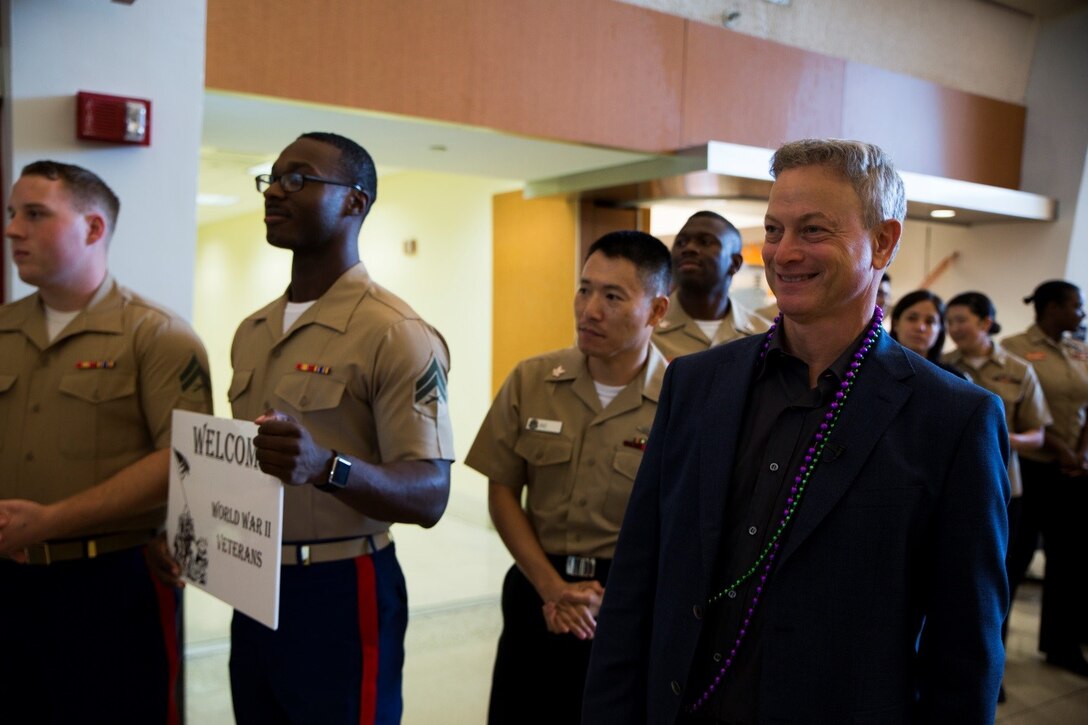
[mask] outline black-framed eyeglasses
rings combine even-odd
[[[307,181],[348,187],[360,192],[364,192],[360,184],[323,178],[295,172],[291,172],[277,176],[266,174],[255,176],[256,189],[261,194],[270,187],[273,183],[278,182],[285,193],[293,193],[302,189]]]

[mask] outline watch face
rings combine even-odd
[[[351,466],[350,461],[338,455],[334,460],[328,481],[329,484],[340,488],[346,487]]]

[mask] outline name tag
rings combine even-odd
[[[552,420],[537,418],[531,418],[527,421],[526,430],[535,431],[553,434],[557,434],[561,432],[562,428],[562,421]]]

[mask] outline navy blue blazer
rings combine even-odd
[[[1000,629],[1009,602],[1004,562],[1007,540],[1007,433],[1001,400],[984,390],[952,376],[905,349],[884,334],[866,360],[793,521],[756,615],[763,618],[763,668],[758,692],[761,723],[992,724],[1004,660]],[[763,336],[755,336],[672,361],[667,371],[654,424],[624,520],[600,615],[586,687],[582,722],[588,725],[669,724],[708,684],[688,679],[703,622],[692,609],[723,583],[710,580],[720,545],[723,514],[745,403]]]

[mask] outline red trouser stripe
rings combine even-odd
[[[160,581],[152,574],[150,578],[154,586],[158,603],[159,616],[167,659],[168,671],[168,710],[165,725],[180,725],[180,716],[178,702],[178,684],[180,664],[177,616],[177,595],[174,589]]]
[[[357,580],[359,627],[362,655],[362,676],[360,686],[360,725],[374,725],[378,693],[379,643],[377,601],[375,586],[375,573],[373,563],[369,556],[360,556],[355,559]]]

